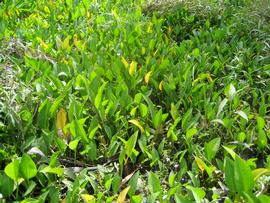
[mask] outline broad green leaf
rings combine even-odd
[[[261,194],[261,196],[260,194],[258,198],[260,202],[261,203],[263,203],[270,202],[270,196],[269,195]]]
[[[40,106],[38,110],[38,123],[40,128],[43,129],[47,129],[49,125],[49,114],[50,106],[51,106],[49,101],[47,98]]]
[[[126,143],[126,150],[125,148],[126,152],[126,154],[129,158],[131,155],[131,154],[135,147],[137,140],[138,135],[138,131],[136,131],[128,140]]]
[[[197,48],[196,48],[192,51],[192,55],[196,57],[200,56],[200,50]]]
[[[141,125],[138,120],[134,119],[130,120],[128,122],[136,126],[140,129],[141,133],[145,132],[144,131],[144,129]]]
[[[192,128],[190,129],[186,132],[186,136],[187,140],[193,139],[192,138],[193,136],[197,134],[198,130],[196,128]]]
[[[0,173],[0,194],[3,194],[5,198],[6,197],[7,197],[11,195],[13,191],[14,187],[14,181],[9,177],[5,174],[4,173]]]
[[[137,187],[138,180],[140,173],[137,171],[131,178],[128,183],[128,184],[130,187],[129,191],[128,192],[129,196],[133,196],[135,194]]]
[[[215,156],[220,146],[221,139],[218,137],[219,138],[215,138],[209,142],[205,144],[205,153],[208,160],[211,161]]]
[[[155,111],[153,102],[146,96],[143,94],[142,95],[148,106],[149,111],[151,116],[152,121],[153,120],[156,114]]]
[[[162,109],[160,109],[155,115],[152,121],[155,128],[157,129],[160,125],[162,122]]]
[[[6,166],[4,170],[7,176],[9,177],[16,182],[18,182],[19,178],[19,167],[20,169],[19,164],[20,166],[19,160],[16,159],[14,160]]]
[[[235,184],[236,184],[234,177],[235,176],[234,163],[232,160],[226,157],[225,160],[224,165],[225,163],[225,168],[224,166],[225,172],[225,182],[231,193],[232,192],[236,192],[236,188]]]
[[[106,81],[104,84],[103,82],[103,84],[98,90],[98,92],[95,98],[94,104],[96,108],[96,109],[100,110],[99,109],[102,99],[103,92],[107,83]]]
[[[107,180],[106,181],[104,185],[105,189],[108,190],[111,186],[111,184],[113,180],[113,178],[111,178]]]
[[[265,122],[264,118],[258,116],[256,119],[257,123],[257,130],[263,130],[264,126],[265,126]]]
[[[194,109],[190,108],[185,114],[183,117],[181,125],[184,131],[186,131],[188,128],[188,124],[190,119],[192,115],[192,110]]]
[[[120,191],[121,182],[122,178],[117,174],[113,177],[112,184],[111,182],[112,188],[114,193],[118,193],[119,189]]]
[[[244,142],[246,138],[246,134],[244,132],[240,132],[239,134],[238,132],[237,139],[238,141],[243,142]]]
[[[119,203],[124,203],[126,198],[126,196],[130,187],[129,185],[128,187],[127,187],[123,190],[121,191],[118,197],[116,202]]]
[[[40,172],[51,173],[61,176],[65,173],[64,172],[63,168],[58,167],[54,167],[48,166],[46,167]]]
[[[258,131],[258,144],[260,148],[265,148],[267,145],[267,137],[265,131],[261,129],[261,130]]]
[[[29,155],[25,154],[24,154],[21,159],[19,169],[20,167],[20,173],[21,173],[23,178],[27,180],[28,180],[36,176],[37,172],[37,169],[35,164]]]
[[[71,132],[74,137],[80,138],[86,143],[88,143],[88,139],[85,131],[83,127],[83,124],[81,123],[77,120],[73,120],[70,126],[70,128]]]
[[[196,202],[197,203],[201,203],[203,198],[204,198],[206,194],[204,190],[201,188],[193,187],[188,185],[188,186],[185,187],[190,190],[191,192],[192,190],[192,193]]]
[[[78,144],[80,140],[81,139],[74,139],[76,140],[72,140],[69,144],[69,148],[74,151],[77,149]]]
[[[234,179],[237,192],[240,193],[244,191],[245,192],[251,192],[253,188],[254,184],[252,173],[250,168],[246,161],[245,161],[238,156],[236,156],[234,166]]]
[[[194,203],[194,202],[184,197],[179,194],[177,194],[176,193],[175,198],[176,203]]]
[[[130,114],[133,118],[136,114],[136,113],[138,106],[135,107],[131,109],[133,110],[130,111]]]
[[[174,184],[175,180],[175,178],[177,174],[172,171],[171,171],[169,175],[168,182],[171,188]]]
[[[173,104],[175,103],[171,103],[171,108],[170,113],[173,119],[176,120],[177,119],[179,114],[178,115],[178,110],[176,106],[176,105]]]
[[[65,97],[61,95],[60,97],[59,95],[58,99],[57,97],[53,104],[50,108],[50,115],[51,117],[55,116],[55,114],[57,110],[64,98]]]
[[[161,192],[162,191],[160,183],[160,181],[157,175],[151,171],[148,174],[148,187],[149,191],[153,194],[159,192]]]
[[[139,106],[140,113],[142,117],[145,117],[146,116],[148,112],[148,108],[145,104],[141,103]]]
[[[135,203],[139,203],[143,202],[143,198],[142,194],[138,194],[140,195],[134,195],[130,198],[133,200],[131,201]]]

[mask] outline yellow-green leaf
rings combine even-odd
[[[129,67],[129,64],[124,57],[121,57],[121,61],[126,69],[130,68]]]
[[[150,71],[145,75],[144,79],[147,84],[149,83],[151,74],[152,74],[152,71]]]
[[[57,120],[56,125],[57,129],[59,129],[63,130],[65,125],[66,125],[67,118],[67,114],[65,110],[62,108],[61,108],[57,114]]]
[[[233,159],[235,159],[237,155],[233,150],[225,146],[222,147],[231,155]]]
[[[70,36],[67,36],[64,40],[62,44],[62,49],[67,49],[71,46],[69,44]]]
[[[126,196],[130,188],[130,186],[127,187],[123,190],[121,191],[117,199],[117,203],[124,203]]]
[[[93,195],[85,194],[81,194],[81,198],[82,198],[84,202],[89,203],[90,202],[94,202],[95,198]]]
[[[132,77],[133,76],[137,68],[137,62],[133,61],[132,61],[129,68],[129,73]]]
[[[139,122],[140,121],[135,120],[137,119],[131,119],[133,120],[129,120],[128,122],[138,127],[143,134],[144,130],[144,129]]]
[[[203,161],[204,160],[199,159],[201,158],[195,157],[195,159],[196,163],[201,171],[201,172],[205,172],[203,171],[205,170],[207,166],[206,165]]]
[[[267,173],[269,174],[270,172],[270,170],[265,168],[258,168],[254,170],[253,169],[252,173],[254,181],[256,181],[263,175]]]
[[[163,82],[162,80],[159,84],[159,90],[162,91],[163,89]]]
[[[48,49],[48,45],[39,37],[36,37],[36,39],[40,44],[42,47],[42,48],[47,49]]]

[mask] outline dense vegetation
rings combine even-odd
[[[148,2],[143,0],[59,0],[0,0],[0,165],[0,202],[7,202],[120,202],[175,202],[180,203],[199,202],[246,202],[263,203],[270,202],[270,148],[268,143],[270,136],[270,0],[245,1],[241,0],[210,1],[205,0]]]

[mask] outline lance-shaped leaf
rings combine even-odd
[[[145,132],[144,131],[144,129],[141,125],[138,120],[132,119],[133,120],[129,120],[128,122],[136,126],[140,129],[141,133]]]

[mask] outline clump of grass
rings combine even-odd
[[[199,0],[190,0],[192,1],[184,0],[175,0],[177,1],[171,0],[167,0],[163,1],[159,0],[155,0],[151,1],[151,0],[145,4],[144,9],[143,9],[145,13],[151,13],[156,12],[162,14],[166,14],[176,12],[181,8],[185,8],[191,13],[197,14],[195,15],[203,17],[216,14],[217,15],[223,8],[224,10],[224,2],[221,0],[217,1]]]

